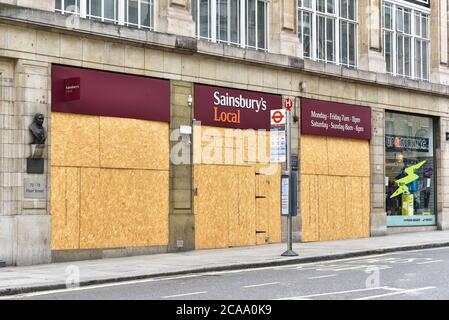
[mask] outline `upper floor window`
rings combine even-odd
[[[267,33],[268,21],[267,23],[268,4],[268,0],[192,0],[192,15],[196,25],[196,34],[198,38],[233,45],[252,48],[258,50],[267,50],[268,46],[267,39]]]
[[[351,67],[357,67],[358,26],[358,0],[298,0],[298,34],[303,50],[304,57],[309,59]]]
[[[384,54],[386,62],[387,72],[391,74],[419,80],[429,80],[430,39],[429,30],[429,12],[424,9],[419,9],[397,4],[393,2],[384,1],[382,6],[383,18],[382,26]]]
[[[55,10],[58,12],[78,15],[83,18],[91,19],[123,25],[132,26],[139,28],[144,28],[154,30],[154,6],[155,0],[56,0],[55,5]]]

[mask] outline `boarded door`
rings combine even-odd
[[[369,141],[305,135],[301,139],[301,203],[302,241],[318,241],[368,237],[370,233],[369,219],[370,215],[370,174]]]

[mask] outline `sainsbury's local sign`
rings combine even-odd
[[[275,95],[257,92],[196,84],[195,87],[195,119],[200,121],[204,125],[232,128],[247,129],[270,129],[270,111],[281,108],[282,104],[282,97],[279,95]]]

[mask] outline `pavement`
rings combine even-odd
[[[83,286],[117,282],[206,272],[255,268],[334,260],[393,252],[442,247],[449,247],[449,231],[431,231],[433,232],[406,233],[370,238],[307,243],[295,243],[292,248],[299,255],[295,257],[282,257],[281,255],[286,249],[286,243],[279,244],[221,249],[199,250],[177,253],[171,253],[143,256],[62,263],[22,267],[8,267],[0,269],[0,296],[10,295],[49,290],[64,289],[69,284],[76,282]]]

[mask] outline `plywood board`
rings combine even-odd
[[[76,168],[52,167],[51,183],[52,187],[51,196],[52,234],[52,249],[56,250],[79,249],[79,204],[80,170]]]
[[[98,167],[100,162],[99,145],[99,117],[95,116],[80,115],[64,113],[57,113],[53,112],[51,115],[51,122],[52,126],[51,131],[51,166],[58,166],[87,167]]]
[[[197,249],[216,248],[226,248],[229,244],[229,221],[227,212],[228,206],[225,199],[228,197],[230,183],[229,179],[232,179],[232,166],[202,165],[195,165],[194,170],[194,177],[195,187],[198,191],[194,199],[195,217],[195,244]]]
[[[341,138],[328,137],[327,141],[328,145],[329,161],[329,175],[350,176],[369,176],[370,172],[369,167],[370,163],[369,156],[369,142],[364,140],[347,139]]]
[[[327,145],[327,138],[322,136],[302,135],[300,143],[301,143],[301,170],[302,174],[321,174],[325,175],[328,174],[328,169],[329,163]]]
[[[241,229],[240,222],[240,212],[239,195],[240,171],[238,167],[230,167],[228,166],[217,170],[225,170],[227,173],[227,190],[222,192],[222,196],[221,200],[226,204],[226,208],[224,214],[228,219],[228,241],[227,246],[237,246],[241,245],[242,239]]]
[[[250,166],[248,167],[239,167],[238,170],[239,174],[238,181],[238,225],[236,229],[238,233],[238,238],[239,240],[237,245],[242,246],[255,245],[256,212],[255,189],[255,166]]]
[[[81,169],[81,237],[81,249],[168,245],[168,171],[136,170],[98,169]]]
[[[268,209],[269,207],[268,214],[269,228],[268,233],[269,239],[269,243],[280,243],[282,240],[282,228],[280,210],[280,187],[281,169],[280,164],[276,165],[276,170],[274,174],[266,176],[267,183],[267,187]]]
[[[315,241],[319,240],[318,215],[318,179],[316,175],[302,175],[301,186],[301,209],[302,241],[306,242]]]
[[[318,214],[319,218],[318,221],[319,225],[318,227],[320,236],[320,240],[325,239],[327,234],[333,233],[333,222],[330,216],[329,206],[331,202],[330,195],[330,190],[332,185],[329,176],[324,175],[320,175],[318,178],[319,189],[318,200]]]
[[[167,123],[152,121],[106,117],[100,117],[100,155],[101,167],[110,168],[144,169],[165,170],[169,170],[169,126]]]

